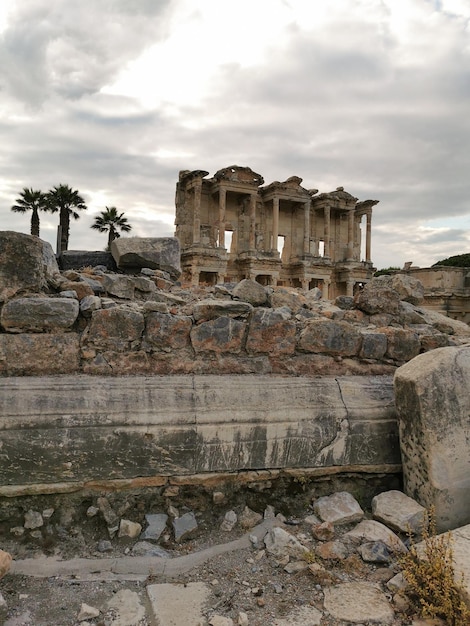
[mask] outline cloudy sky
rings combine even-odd
[[[212,175],[219,169],[233,164],[249,166],[270,182],[300,175],[304,186],[326,192],[341,186],[360,199],[380,199],[373,216],[372,258],[376,267],[401,266],[406,260],[425,267],[447,256],[470,251],[470,0],[207,0],[0,0],[0,229],[29,232],[29,217],[9,210],[23,186],[46,191],[59,183],[69,184],[84,196],[89,209],[71,226],[69,249],[104,249],[107,237],[90,229],[94,217],[107,206],[115,206],[126,214],[136,236],[167,236],[173,234],[175,184],[181,169],[205,169]],[[55,245],[57,215],[41,214],[41,236]]]

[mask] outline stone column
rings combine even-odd
[[[273,232],[272,234],[273,238],[272,245],[272,250],[277,251],[277,246],[279,231],[279,198],[275,197],[273,200]]]
[[[200,209],[201,203],[202,183],[199,179],[194,186],[194,205],[193,228],[193,243],[200,243]]]
[[[253,193],[250,196],[250,222],[249,245],[249,250],[255,250],[256,246],[255,238],[256,218],[256,207],[257,195]]]
[[[349,296],[353,296],[354,294],[354,290],[355,280],[353,279],[348,279],[346,283],[346,295]]]
[[[372,211],[370,211],[366,213],[366,220],[367,218],[366,227],[366,261],[369,262],[371,261],[371,223]]]
[[[304,235],[303,250],[304,254],[310,253],[310,210],[311,202],[309,199],[304,206]]]
[[[323,279],[322,299],[327,300],[329,299],[329,293],[330,279]]]
[[[324,210],[324,257],[330,258],[330,207],[325,207]]]
[[[226,205],[226,188],[219,188],[219,220],[218,243],[219,247],[225,248],[225,227]]]
[[[353,209],[348,212],[348,239],[347,248],[348,252],[347,253],[347,261],[354,261],[354,230],[355,216],[355,212]]]

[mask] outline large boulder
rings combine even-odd
[[[112,271],[116,270],[116,264],[110,252],[104,251],[91,251],[67,250],[61,252],[58,261],[59,265],[62,270],[68,270],[73,269],[77,270],[89,267],[103,266]]]
[[[17,294],[28,292],[41,292],[47,289],[49,281],[59,270],[55,256],[50,244],[37,237],[11,231],[0,231],[0,303],[10,299]]]
[[[424,287],[420,280],[405,274],[395,274],[390,277],[391,278],[390,283],[392,288],[399,293],[400,300],[408,302],[415,305],[422,303],[424,299]]]
[[[470,345],[440,348],[418,356],[398,369],[394,381],[396,404],[398,416],[405,492],[426,508],[434,506],[438,530],[446,530],[470,523]]]
[[[384,275],[373,279],[366,284],[363,289],[356,294],[354,301],[357,308],[370,315],[384,312],[393,315],[397,315],[399,311],[400,293],[393,288],[390,276]]]
[[[31,332],[60,332],[69,329],[76,321],[79,311],[79,304],[76,299],[66,298],[52,298],[37,296],[33,297],[12,299],[5,303],[2,309],[0,319],[1,326],[8,332],[26,333]]]
[[[143,268],[157,269],[168,273],[173,280],[177,280],[181,274],[180,257],[180,247],[178,239],[170,237],[164,238],[158,238],[120,237],[111,242],[111,253],[119,269],[133,271],[139,270]]]

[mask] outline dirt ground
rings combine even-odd
[[[85,580],[80,572],[68,576],[52,575],[42,578],[8,573],[0,582],[0,590],[8,608],[3,623],[9,626],[75,626],[86,624],[97,626],[127,626],[106,604],[121,590],[129,589],[137,593],[147,609],[147,617],[135,623],[141,626],[159,624],[152,617],[146,592],[147,584],[174,582],[184,585],[190,582],[206,582],[212,592],[206,612],[207,619],[216,614],[231,617],[236,625],[241,611],[248,616],[249,626],[270,626],[289,615],[296,607],[313,606],[323,611],[323,589],[330,584],[351,581],[369,581],[378,585],[392,602],[396,616],[393,626],[404,626],[412,623],[412,612],[406,604],[387,589],[386,583],[400,569],[395,561],[385,564],[365,563],[354,550],[344,559],[323,560],[314,553],[319,542],[312,536],[311,526],[306,520],[312,513],[311,498],[303,496],[273,506],[276,513],[281,512],[284,516],[283,528],[296,536],[310,550],[304,560],[306,565],[319,564],[322,569],[318,572],[313,566],[290,574],[285,569],[286,563],[267,553],[262,542],[216,556],[174,578],[153,572],[151,567],[146,576],[123,576],[115,580],[105,580],[97,573],[94,580]],[[60,529],[49,536],[43,529],[35,539],[26,534],[20,537],[1,535],[2,549],[10,551],[15,559],[39,558],[47,555],[66,560],[82,557],[96,559],[112,559],[124,556],[132,557],[132,549],[137,540],[111,539],[111,549],[104,553],[97,550],[98,541],[109,540],[105,524],[88,524],[85,520],[81,526],[75,522],[65,531]],[[227,510],[232,509],[240,516],[246,501],[233,506],[226,504],[215,507],[201,506],[196,515],[198,525],[197,534],[178,544],[174,541],[170,532],[164,533],[158,545],[169,553],[170,558],[197,553],[211,546],[228,543],[251,532],[237,525],[229,532],[220,531],[220,525]],[[82,603],[100,609],[100,616],[79,622],[78,617]],[[324,612],[320,626],[345,626],[348,622],[335,620]],[[335,528],[335,539],[340,539],[345,532],[351,529],[352,525]],[[264,504],[262,497],[256,506],[256,493],[249,503],[260,512]]]

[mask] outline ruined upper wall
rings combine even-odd
[[[20,282],[15,268],[21,261],[3,267],[0,273],[0,290],[3,294],[0,316],[0,376],[78,373],[114,375],[137,374],[274,374],[304,376],[389,373],[418,354],[434,348],[468,341],[470,330],[468,326],[421,308],[418,303],[423,294],[415,280],[397,277],[383,277],[373,280],[354,297],[341,296],[333,303],[324,299],[319,289],[305,291],[286,287],[265,287],[253,281],[196,288],[176,282],[162,270],[145,268],[131,275],[99,268],[59,272],[54,259],[47,263],[47,255],[39,255],[38,262],[43,269],[37,282]],[[40,239],[16,233],[12,237],[23,239],[21,250],[29,245],[36,250]],[[4,288],[15,276],[17,291],[9,295]]]

